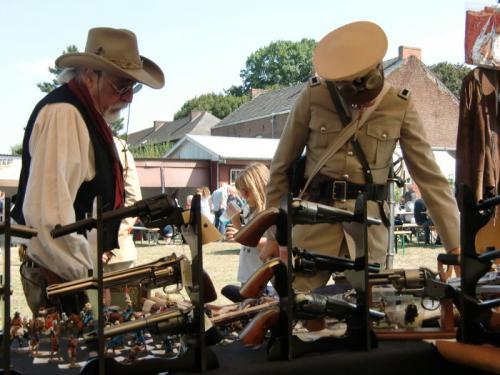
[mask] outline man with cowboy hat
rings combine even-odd
[[[53,283],[84,278],[93,267],[91,244],[85,233],[75,233],[56,239],[51,238],[50,232],[56,224],[65,225],[84,218],[86,214],[93,211],[94,198],[101,195],[104,211],[115,209],[122,206],[124,201],[124,185],[122,171],[111,131],[106,121],[114,118],[132,101],[134,85],[139,82],[156,89],[162,88],[164,84],[164,73],[154,62],[140,55],[135,34],[126,29],[100,28],[89,29],[85,52],[65,54],[56,59],[56,67],[70,70],[71,76],[69,81],[51,92],[37,104],[28,122],[23,142],[22,167],[17,198],[13,216],[16,222],[38,228],[38,236],[30,240],[26,260],[22,265],[23,285],[30,309],[36,312],[41,304],[47,306],[55,302],[46,300],[45,287]],[[61,298],[60,302],[65,313],[79,313],[86,297],[72,295]],[[117,235],[119,223],[104,232],[104,251],[117,248]]]
[[[386,195],[386,183],[392,163],[392,155],[398,140],[402,149],[406,165],[428,205],[430,213],[448,252],[459,252],[459,219],[457,206],[447,181],[434,159],[431,147],[427,141],[422,123],[415,109],[408,89],[398,90],[384,81],[382,61],[387,49],[387,39],[383,30],[376,24],[369,22],[355,22],[343,26],[327,34],[318,44],[314,52],[313,61],[317,76],[313,77],[300,94],[289,116],[271,165],[271,174],[267,195],[267,207],[279,207],[280,200],[289,188],[287,172],[306,146],[306,155],[304,179],[312,178],[302,197],[310,200],[353,211],[355,199],[360,189],[367,193],[368,216],[384,218],[387,212]],[[294,245],[317,253],[337,256],[349,253],[353,259],[356,234],[352,233],[348,224],[295,225],[293,232]],[[384,264],[388,246],[387,219],[384,224],[369,226],[369,261]],[[330,274],[325,272],[310,278],[296,277],[294,287],[304,289],[312,289],[326,283]],[[262,254],[264,258],[278,253],[275,241],[274,247],[268,246]],[[338,142],[342,131],[352,125],[350,134],[344,142]]]

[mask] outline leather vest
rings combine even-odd
[[[29,119],[25,132],[23,141],[22,164],[18,190],[15,200],[15,205],[11,216],[20,224],[25,224],[25,219],[22,210],[28,180],[31,157],[29,153],[29,142],[35,121],[41,109],[46,105],[56,103],[67,103],[76,107],[82,116],[87,127],[95,157],[95,177],[90,181],[86,181],[80,186],[73,204],[75,212],[76,220],[84,219],[87,213],[92,213],[94,198],[98,195],[102,197],[103,211],[113,210],[115,184],[113,172],[112,151],[98,131],[97,125],[93,123],[89,114],[67,85],[62,85],[51,92],[36,105]],[[107,224],[104,233],[104,251],[110,250],[118,247],[117,235],[120,222]]]

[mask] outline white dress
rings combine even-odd
[[[245,283],[248,279],[255,271],[261,267],[263,263],[259,257],[259,251],[257,247],[250,247],[241,245],[239,257],[239,263],[237,276],[238,282]],[[244,219],[245,224],[251,220],[254,215],[253,212]]]

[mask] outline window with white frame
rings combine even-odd
[[[244,169],[230,169],[230,184],[234,185],[236,180],[239,175],[243,170]]]

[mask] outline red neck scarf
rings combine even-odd
[[[89,126],[96,126],[99,133],[105,141],[108,147],[108,152],[111,156],[113,164],[113,169],[115,185],[114,209],[122,207],[124,202],[124,183],[122,170],[113,139],[113,135],[109,127],[101,114],[96,109],[94,103],[86,86],[74,79],[73,79],[67,84],[72,92],[81,102],[89,114],[94,123]]]

